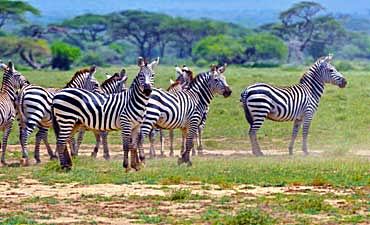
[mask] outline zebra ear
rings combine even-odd
[[[225,64],[219,68],[218,71],[218,72],[222,74],[223,73],[225,72],[227,65],[227,63],[223,63]]]
[[[138,57],[137,65],[140,67],[145,66],[145,61],[143,57]]]
[[[15,71],[14,65],[11,60],[10,62],[9,60],[8,65],[8,67],[12,73],[13,72]]]
[[[159,64],[159,57],[156,58],[158,59],[156,59],[149,64],[149,66],[153,69],[155,69],[153,68]]]
[[[171,78],[170,81],[170,85],[174,84],[175,82],[175,80],[174,82]]]
[[[108,79],[112,77],[111,75],[107,74],[106,75],[107,80]]]
[[[96,67],[97,69],[96,65],[94,65],[90,67],[90,74],[93,75],[96,73]]]
[[[0,60],[0,68],[2,68],[4,70],[8,69],[8,66]]]
[[[119,74],[119,75],[123,82],[126,82],[128,78],[127,73],[126,75],[126,71],[123,67],[122,69]]]
[[[179,66],[178,68],[177,64],[175,68],[177,77],[181,76],[182,74],[182,70],[180,68]]]
[[[213,64],[209,67],[211,67],[211,71],[214,72],[218,71],[217,70],[217,66],[214,64]]]

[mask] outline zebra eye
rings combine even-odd
[[[330,72],[334,72],[334,69],[329,69]]]

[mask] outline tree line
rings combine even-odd
[[[105,15],[87,14],[80,15],[55,24],[49,24],[45,26],[27,23],[25,14],[29,13],[39,16],[41,12],[27,2],[19,1],[1,0],[0,9],[0,58],[14,58],[22,63],[35,69],[50,67],[59,69],[68,70],[72,64],[95,64],[101,66],[111,64],[133,63],[129,61],[139,55],[149,58],[157,56],[161,56],[166,63],[172,63],[176,60],[191,61],[201,65],[219,61],[236,64],[252,65],[278,65],[282,63],[303,62],[308,58],[316,58],[329,52],[335,52],[336,56],[346,59],[360,58],[370,60],[370,37],[368,32],[350,31],[344,27],[341,19],[327,13],[325,9],[321,4],[314,2],[300,2],[280,13],[277,23],[266,24],[253,30],[235,24],[206,19],[191,20],[159,13],[131,10],[110,13]]]

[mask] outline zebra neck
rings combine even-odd
[[[324,90],[324,86],[325,86],[323,82],[318,75],[312,72],[313,71],[308,71],[301,79],[300,83],[307,87],[311,94],[317,99],[321,98],[322,95]]]
[[[208,106],[213,98],[214,97],[213,93],[210,89],[208,85],[208,83],[209,77],[205,75],[203,79],[199,79],[199,78],[193,81],[194,82],[189,90],[194,94],[192,95],[198,96],[200,103],[200,104]]]
[[[16,97],[16,92],[11,86],[4,84],[3,85],[1,89],[1,92],[4,93],[6,93],[9,98],[13,101],[15,101]]]
[[[134,98],[134,101],[130,101],[133,102],[129,105],[133,105],[133,107],[138,104],[146,104],[149,98],[149,96],[146,96],[140,88],[140,86],[138,78],[135,78],[133,82],[127,92],[128,98]]]

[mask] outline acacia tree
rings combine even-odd
[[[10,21],[17,22],[25,22],[25,20],[24,16],[27,12],[36,15],[40,15],[40,14],[39,10],[35,8],[27,2],[21,1],[0,0],[0,28],[2,28],[6,23]]]
[[[47,41],[42,39],[24,38],[19,38],[10,36],[12,37],[0,37],[0,47],[1,57],[7,57],[5,58],[11,57],[15,55],[19,55],[22,60],[31,67],[35,69],[38,69],[50,66],[50,56],[51,56],[49,47]]]
[[[108,26],[106,16],[101,15],[89,14],[85,14],[83,15],[77,16],[72,19],[64,21],[61,26],[66,28],[71,32],[69,33],[75,34],[80,38],[85,41],[90,42],[94,42],[101,41],[103,38]]]
[[[162,30],[163,26],[161,26],[162,22],[166,19],[170,19],[170,17],[166,15],[162,14],[146,12],[131,10],[120,12],[109,15],[111,19],[110,24],[110,34],[113,40],[118,40],[122,39],[127,41],[136,46],[138,50],[139,55],[146,57],[151,57],[154,49],[158,44],[162,37],[165,30]]]

